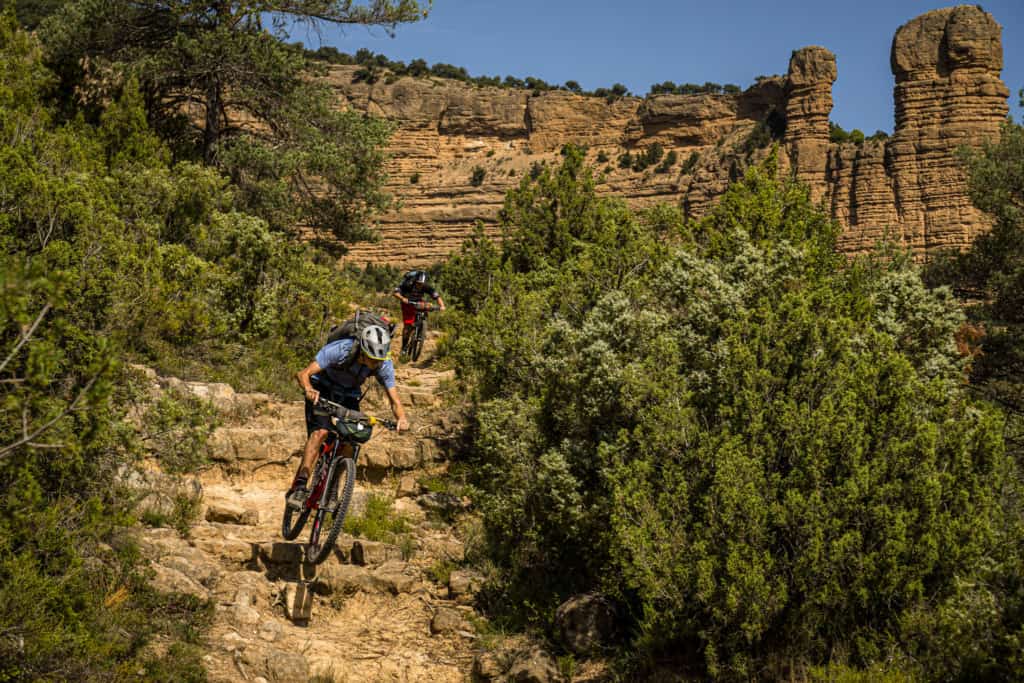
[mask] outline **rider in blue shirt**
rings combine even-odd
[[[361,386],[372,374],[385,390],[399,431],[408,429],[408,421],[396,389],[394,367],[390,357],[390,334],[383,327],[372,325],[360,331],[358,339],[344,338],[327,344],[317,353],[315,359],[295,376],[305,395],[305,412],[308,437],[301,462],[287,497],[290,506],[300,508],[308,495],[307,483],[331,424],[329,416],[317,414],[314,407],[321,396],[352,410],[359,410],[362,395]],[[359,343],[358,355],[353,356],[353,345]]]

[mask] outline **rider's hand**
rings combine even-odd
[[[397,432],[407,431],[409,428],[409,422],[407,418],[403,418],[398,420],[396,428]]]
[[[446,307],[445,306],[444,304],[439,304],[439,311],[444,311]]]
[[[315,404],[319,400],[320,396],[320,392],[314,389],[307,389],[305,392],[306,399]]]

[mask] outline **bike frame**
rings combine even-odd
[[[417,309],[411,332],[406,343],[402,347],[402,353],[409,353],[417,340],[419,340],[425,343],[423,328],[424,323],[429,313],[437,309],[434,304],[429,304],[429,308]]]
[[[360,444],[342,441],[335,432],[329,431],[321,450],[321,467],[317,468],[319,474],[304,505],[309,511],[315,511],[321,507],[319,503],[326,491],[327,484],[333,476],[337,463],[338,452],[343,443],[350,443],[352,450],[352,456],[353,462],[358,463],[358,457],[360,449]],[[318,526],[321,520],[316,518],[313,523]],[[334,512],[328,506],[324,506],[330,512]]]

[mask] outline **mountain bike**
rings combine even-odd
[[[416,306],[417,310],[412,332],[409,336],[407,342],[403,347],[401,353],[414,361],[418,360],[426,340],[426,322],[428,313],[432,311],[437,310],[437,306],[428,302],[416,302]]]
[[[370,439],[375,425],[391,430],[397,429],[395,421],[373,417],[322,398],[316,404],[316,410],[330,416],[331,427],[321,449],[310,483],[310,492],[301,509],[296,510],[286,504],[282,524],[282,536],[287,540],[294,540],[302,530],[309,516],[314,515],[308,543],[305,548],[305,558],[310,563],[319,564],[329,556],[341,531],[353,491],[360,447]],[[344,456],[343,444],[351,444],[351,455]],[[328,528],[326,537],[321,541],[321,533]]]

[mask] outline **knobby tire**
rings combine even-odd
[[[304,507],[299,512],[289,507],[286,502],[282,523],[282,535],[285,540],[294,540],[302,530],[306,522],[310,512],[309,508]],[[292,518],[296,513],[299,515],[292,525]]]
[[[295,541],[309,517],[310,508],[303,505],[301,510],[295,510],[285,503],[285,513],[281,521],[281,535],[285,537],[285,541]],[[327,459],[327,450],[331,447],[326,440],[322,448],[321,457],[317,458],[313,473],[309,478],[310,490],[314,489],[324,463]],[[292,517],[296,514],[300,515],[293,525]]]
[[[336,461],[336,465],[327,486],[321,506],[317,513],[316,523],[311,531],[310,540],[306,547],[306,558],[309,563],[320,564],[329,556],[342,529],[344,520],[352,497],[356,473],[355,461],[351,458],[343,458]],[[328,513],[324,506],[329,505],[338,489],[341,482],[341,494],[336,506],[327,536],[321,544],[317,542]],[[339,477],[344,479],[339,483]]]
[[[418,322],[414,330],[414,334],[411,345],[412,345],[410,356],[413,361],[417,361],[421,353],[424,344],[426,320],[424,319]]]

